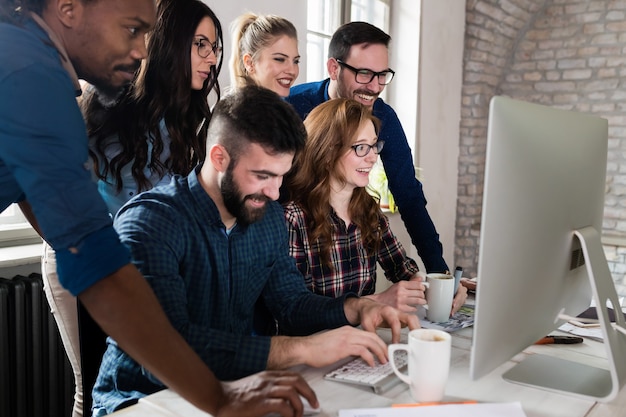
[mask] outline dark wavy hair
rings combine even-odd
[[[109,174],[115,178],[118,191],[122,189],[121,168],[132,162],[132,174],[141,192],[151,186],[143,173],[148,159],[148,140],[153,137],[150,169],[160,175],[170,172],[176,174],[187,175],[205,156],[206,134],[211,115],[208,96],[213,92],[219,102],[220,94],[218,75],[222,66],[222,56],[218,60],[217,65],[212,67],[201,91],[191,89],[191,70],[190,53],[197,25],[208,16],[215,25],[218,45],[223,45],[222,27],[216,15],[206,4],[198,0],[161,0],[158,5],[156,26],[148,38],[148,58],[143,62],[134,82],[113,108],[105,109],[93,94],[86,97],[81,104],[86,121],[92,152],[96,153],[94,169],[99,178],[105,180]],[[170,149],[171,155],[164,164],[159,160],[163,150],[163,142],[158,128],[162,118],[171,140]],[[115,134],[122,152],[109,161],[105,156],[105,151]]]
[[[292,175],[287,179],[286,188],[291,199],[300,206],[304,212],[311,245],[320,244],[321,249],[320,253],[323,264],[332,269],[330,254],[332,242],[333,225],[328,219],[331,212],[330,198],[332,177],[344,185],[345,179],[339,169],[339,161],[350,149],[359,130],[366,121],[373,122],[377,136],[380,129],[380,120],[371,114],[371,109],[351,99],[338,98],[329,100],[314,108],[305,119],[304,123],[308,137],[303,151],[297,156]],[[349,203],[348,212],[352,222],[360,228],[364,246],[370,255],[378,251],[380,239],[379,223],[380,211],[378,202],[363,188],[355,188]]]

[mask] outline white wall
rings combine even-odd
[[[396,73],[392,82],[386,89],[387,96],[386,101],[394,108],[401,122],[413,154],[414,165],[419,166],[416,156],[419,149],[417,139],[418,119],[417,115],[418,96],[419,44],[415,39],[419,39],[421,10],[420,1],[412,0],[395,0],[393,4],[390,19],[390,28],[389,33],[392,39],[390,46],[390,66]],[[418,263],[420,270],[425,271],[423,263],[419,257],[401,220],[399,214],[389,215],[391,228],[402,244],[407,252]]]
[[[291,21],[298,30],[299,42],[299,50],[302,57],[300,65],[300,75],[296,81],[297,84],[304,82],[306,78],[306,38],[307,0],[265,0],[261,1],[255,0],[233,0],[227,1],[207,0],[203,0],[214,11],[221,23],[224,34],[224,62],[221,73],[219,78],[222,91],[230,84],[228,62],[230,57],[232,37],[230,33],[230,25],[235,18],[245,12],[253,12],[259,14],[275,14],[283,17]]]
[[[440,234],[444,249],[444,256],[450,267],[454,269],[454,254],[457,196],[461,95],[465,21],[465,2],[454,0],[423,0],[421,19],[422,31],[419,76],[419,93],[418,114],[419,127],[417,140],[418,146],[418,165],[423,168],[424,188],[429,204],[429,210]]]
[[[389,101],[397,111],[413,150],[415,163],[422,169],[423,185],[428,204],[428,210],[440,235],[444,250],[444,257],[450,267],[454,268],[454,256],[459,144],[459,131],[462,76],[462,61],[464,42],[465,2],[454,0],[394,0],[393,5],[391,32],[392,37],[391,64],[397,73],[391,85]],[[411,256],[416,257],[416,251],[412,247]],[[421,39],[418,46],[414,40]]]

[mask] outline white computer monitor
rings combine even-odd
[[[490,106],[479,254],[475,320],[470,365],[470,377],[477,379],[489,373],[562,324],[563,315],[575,316],[588,308],[593,298],[600,308],[608,304],[619,310],[620,306],[600,240],[602,227],[608,143],[608,122],[602,118],[501,97],[493,97]],[[605,307],[598,310],[607,352],[607,365],[602,369],[546,355],[533,354],[502,375],[506,380],[601,401],[609,401],[617,395],[626,378],[626,336],[612,328]],[[618,325],[624,325],[623,317],[618,315]]]

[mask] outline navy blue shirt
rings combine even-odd
[[[65,53],[60,45],[55,45],[44,28],[31,19],[22,27],[0,23],[0,212],[14,202],[28,200],[45,238],[56,251],[59,278],[64,287],[75,295],[129,263],[129,253],[120,242],[113,228],[107,208],[93,183],[88,165],[88,142],[85,125],[76,101],[77,81],[67,72],[71,65],[66,59],[64,68],[61,60]]]
[[[415,177],[415,172],[410,148],[400,122],[393,108],[378,97],[373,106],[373,114],[381,120],[381,130],[378,138],[385,141],[385,145],[380,155],[387,176],[389,187],[412,241],[428,272],[443,272],[449,269],[443,257],[443,249],[436,229],[426,207],[427,202],[421,184]],[[329,78],[323,81],[307,83],[295,86],[290,89],[290,94],[286,99],[296,110],[303,120],[313,108],[330,99],[328,94]]]
[[[335,299],[312,294],[305,286],[302,277],[288,251],[288,234],[282,208],[277,202],[270,202],[263,218],[246,227],[236,225],[227,235],[216,206],[201,185],[194,170],[188,177],[175,176],[170,184],[147,191],[130,200],[116,215],[115,225],[122,241],[130,248],[133,261],[149,282],[170,321],[220,380],[232,380],[266,369],[271,337],[253,335],[254,308],[257,300],[262,299],[278,322],[283,333],[291,335],[304,335],[349,324],[344,313],[345,296]],[[110,338],[93,395],[96,408],[104,408],[110,413],[123,404],[164,388],[162,384],[120,349]]]

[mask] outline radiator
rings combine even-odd
[[[53,317],[44,294],[41,274],[32,274],[28,277],[18,276],[11,279],[0,278],[0,417],[70,417],[72,412],[74,385],[72,369],[67,358]]]

